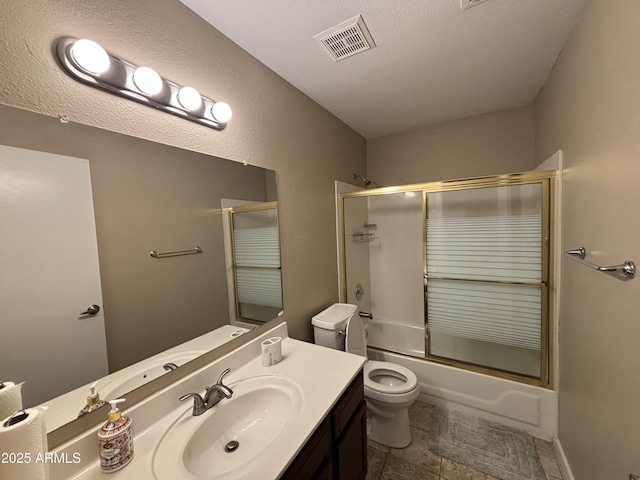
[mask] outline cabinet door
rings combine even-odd
[[[353,381],[339,400],[332,413],[333,422],[333,439],[336,440],[341,437],[343,432],[353,417],[360,405],[364,400],[364,391],[363,376],[361,372]]]
[[[330,480],[332,468],[331,453],[331,439],[329,422],[325,420],[299,454],[294,461],[281,478],[281,480],[300,480],[304,479],[319,480]]]
[[[335,448],[335,457],[334,455],[335,468],[334,472],[337,479],[342,480],[362,480],[366,477],[367,467],[366,405],[363,400],[349,423],[344,429],[341,436],[337,442]]]
[[[332,465],[331,458],[327,458],[323,465],[321,467],[316,473],[312,480],[333,480],[332,471]]]

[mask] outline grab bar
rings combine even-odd
[[[150,256],[154,258],[162,258],[174,256],[189,255],[193,254],[202,253],[202,247],[197,246],[192,249],[179,251],[170,252],[166,252],[160,253],[154,250],[150,252]]]
[[[634,262],[630,260],[625,261],[622,265],[618,265],[601,267],[585,260],[586,255],[586,251],[584,247],[579,247],[578,249],[566,251],[564,255],[580,263],[598,271],[603,272],[621,279],[633,279],[635,276],[636,267]]]

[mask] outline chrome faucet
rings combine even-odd
[[[179,399],[183,401],[189,398],[193,397],[194,401],[192,416],[199,416],[225,398],[231,398],[234,392],[227,386],[222,383],[224,376],[228,374],[231,370],[228,368],[222,372],[216,384],[205,388],[204,399],[199,393],[189,393],[182,396]]]

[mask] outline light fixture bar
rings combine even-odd
[[[75,79],[89,85],[190,120],[214,129],[223,130],[231,116],[231,109],[226,103],[214,101],[200,94],[191,87],[184,87],[161,77],[148,67],[139,67],[106,52],[109,61],[100,63],[100,68],[95,68],[93,64],[83,65],[83,58],[92,58],[90,51],[88,57],[84,49],[88,46],[104,51],[100,46],[91,41],[72,38],[62,38],[57,45],[57,55],[62,67]],[[74,51],[74,45],[82,46],[82,51]],[[200,96],[201,101],[199,103],[196,95]],[[106,69],[101,68],[107,63]],[[187,97],[191,101],[184,101]]]

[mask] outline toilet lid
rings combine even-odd
[[[348,321],[346,329],[345,348],[347,352],[365,357],[367,357],[367,349],[365,332],[362,320],[358,314],[354,313]]]
[[[400,365],[388,362],[369,360],[364,367],[364,379],[365,387],[381,393],[398,394],[409,392],[417,387],[417,376],[409,369]],[[395,377],[392,382],[379,383],[374,380],[377,375],[385,377]]]

